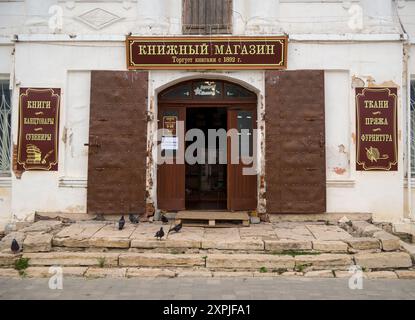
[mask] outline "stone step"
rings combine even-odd
[[[154,267],[184,267],[205,266],[205,257],[201,255],[197,254],[170,254],[148,253],[128,253],[119,255],[119,266]]]
[[[336,223],[345,216],[350,220],[370,221],[372,218],[372,213],[353,213],[347,212],[349,213],[333,213],[299,214],[271,214],[270,217],[271,222],[313,222],[322,221],[332,223]]]
[[[204,211],[179,211],[176,215],[175,219],[175,223],[178,224],[183,223],[181,224],[189,226],[222,227],[234,227],[236,223],[240,226],[248,227],[250,222],[249,216],[247,212],[238,212],[216,211],[202,212]]]
[[[48,220],[52,220],[66,222],[88,221],[96,218],[96,215],[93,215],[85,213],[72,213],[52,212],[36,212],[34,217],[34,221]]]
[[[345,278],[349,279],[354,274],[348,271],[327,269],[314,271],[298,272],[289,271],[285,272],[281,271],[276,272],[267,270],[253,271],[208,270],[187,268],[156,268],[122,267],[103,268],[91,266],[92,267],[62,267],[62,277],[108,278],[205,278],[239,278],[239,279],[256,277],[261,278],[292,277],[321,278]],[[29,267],[21,274],[16,270],[12,268],[0,268],[0,278],[20,278],[24,277],[33,278],[50,278],[56,274],[56,268],[53,269],[48,266],[46,267]],[[366,271],[362,273],[363,278],[368,280],[375,279],[415,279],[415,270],[398,270],[394,271]]]
[[[381,253],[359,253],[354,256],[355,263],[363,268],[370,269],[387,269],[408,268],[412,266],[412,262],[411,258],[409,254],[405,252],[383,252]]]
[[[278,255],[256,254],[231,254],[227,255],[223,254],[209,254],[206,260],[206,264],[207,268],[212,269],[232,269],[236,270],[241,269],[255,270],[264,269],[276,270],[283,269],[293,270],[295,266],[295,261],[294,257],[286,255]]]
[[[12,254],[6,253],[0,253],[0,267],[9,267],[14,266],[15,262],[15,261],[21,256]]]
[[[174,249],[227,250],[253,252],[280,252],[296,250],[303,251],[307,251],[337,253],[347,253],[349,249],[364,250],[370,250],[381,249],[381,243],[385,251],[394,251],[399,249],[399,239],[382,231],[383,239],[369,238],[352,238],[341,240],[277,240],[259,239],[254,237],[245,239],[228,239],[225,241],[213,238],[203,239],[196,237],[194,239],[188,238],[170,237],[161,241],[147,237],[138,237],[140,238],[93,236],[87,238],[83,235],[70,237],[66,237],[58,235],[54,236],[52,243],[52,248],[95,248],[124,249],[135,248],[144,250],[161,249],[171,249],[174,253]],[[47,251],[47,241],[45,244],[36,242],[36,250],[41,251]],[[31,252],[29,248],[25,249],[26,252]],[[90,231],[85,229],[83,232]]]
[[[354,264],[358,265],[364,269],[377,270],[406,269],[413,266],[409,253],[403,252],[386,252],[376,253],[368,252],[354,254],[303,254],[296,255],[282,254],[245,254],[237,253],[229,254],[219,253],[197,254],[146,253],[128,252],[50,252],[46,253],[24,253],[22,258],[29,258],[29,266],[40,266],[93,267],[112,267],[177,268],[197,268],[206,270],[233,271],[258,271],[262,270],[277,271],[295,271],[302,272],[324,270],[347,270]],[[0,266],[4,268],[13,266],[18,256],[7,254],[0,254]]]
[[[352,226],[355,231],[360,235],[364,237],[371,237],[377,232],[382,231],[382,229],[366,221],[352,221]]]
[[[46,253],[27,253],[23,254],[23,258],[29,258],[29,266],[50,266],[52,265],[61,266],[112,266],[116,267],[118,264],[119,253],[89,252],[50,252]]]

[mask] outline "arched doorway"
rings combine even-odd
[[[247,165],[244,156],[255,157],[255,141],[257,94],[237,84],[228,81],[207,79],[197,79],[179,83],[160,92],[158,96],[158,129],[165,129],[160,138],[157,171],[157,205],[159,209],[172,211],[185,210],[227,210],[236,211],[257,209],[257,174],[246,174],[243,168],[252,167],[252,164]],[[197,159],[196,164],[183,155],[189,155],[188,151],[197,139],[203,146],[190,154]],[[221,138],[209,140],[213,131],[225,133],[224,143],[220,144]],[[230,140],[229,132],[235,133],[239,142],[236,147]],[[185,141],[184,133],[191,133],[195,140]],[[237,162],[231,160],[236,151],[239,156]],[[159,159],[165,160],[162,164]]]

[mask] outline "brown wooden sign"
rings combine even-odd
[[[356,170],[363,171],[398,171],[398,152],[397,129],[397,88],[356,88],[356,109],[357,145]]]
[[[287,47],[288,39],[285,35],[280,37],[176,37],[172,38],[168,37],[126,37],[127,66],[128,69],[286,69],[287,65]]]
[[[57,171],[58,167],[58,143],[59,121],[60,95],[60,89],[52,88],[20,88],[19,103],[19,123],[17,165],[17,170],[22,171],[34,170]]]

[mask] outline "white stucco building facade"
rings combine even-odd
[[[411,80],[415,75],[415,4],[410,1],[372,0],[351,1],[277,0],[254,1],[250,0],[233,0],[232,5],[232,34],[227,36],[253,36],[288,35],[288,70],[324,69],[326,178],[326,212],[371,212],[376,221],[399,222],[410,218],[415,206],[415,192],[409,192],[415,185],[408,180],[410,142],[415,134],[408,135],[408,122]],[[9,86],[11,114],[10,150],[17,145],[19,113],[19,88],[33,87],[44,88],[61,88],[61,100],[59,134],[59,169],[51,172],[27,171],[19,179],[13,171],[12,149],[9,154],[10,166],[3,165],[4,174],[0,178],[0,224],[13,220],[31,220],[36,211],[49,212],[87,213],[88,145],[91,70],[126,70],[125,36],[129,35],[174,37],[182,35],[182,0],[72,1],[42,0],[0,1],[0,80]],[[356,120],[355,87],[397,87],[398,170],[389,172],[356,171]],[[148,110],[157,109],[157,94],[171,85],[190,79],[220,79],[235,82],[258,94],[258,115],[266,111],[264,70],[149,70]],[[147,202],[157,207],[157,183],[148,186]],[[155,178],[158,168],[153,164],[147,168],[146,176]],[[147,128],[148,138],[155,129],[157,121],[150,121]],[[259,199],[257,211],[266,211],[266,204]],[[259,175],[267,175],[266,170],[261,166]],[[263,161],[264,154],[260,149],[259,158]]]

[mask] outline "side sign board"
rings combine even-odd
[[[22,171],[35,170],[54,171],[58,171],[58,147],[60,96],[61,90],[57,88],[20,88],[19,101],[19,127],[17,153],[17,170]]]
[[[398,171],[398,148],[397,125],[397,88],[356,88],[356,135],[357,141],[356,170],[361,171]]]

